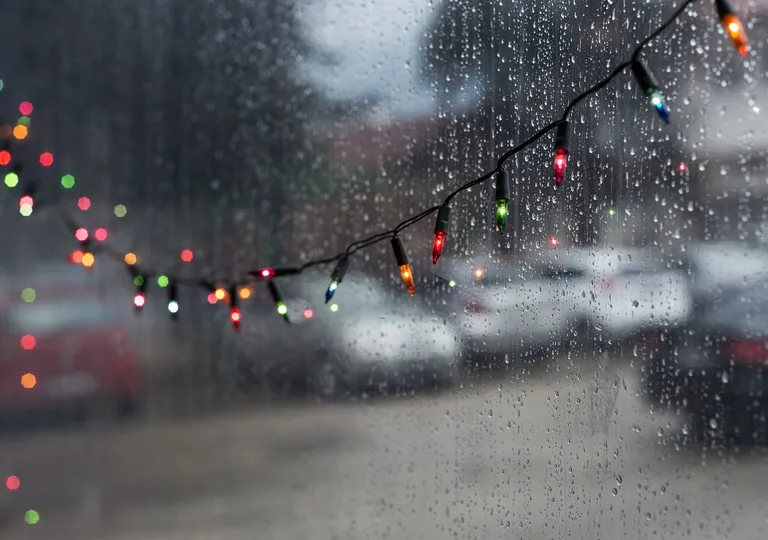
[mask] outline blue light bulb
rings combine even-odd
[[[335,280],[332,280],[326,292],[325,297],[325,303],[328,303],[332,298],[339,284],[339,281]]]
[[[651,103],[663,121],[668,124],[670,123],[670,108],[666,105],[663,95],[656,89],[654,89],[649,92]]]

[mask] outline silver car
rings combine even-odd
[[[244,305],[241,332],[233,338],[239,343],[238,372],[267,385],[272,389],[284,391],[297,390],[325,397],[356,393],[362,390],[384,390],[395,391],[418,388],[432,388],[450,383],[454,377],[460,344],[457,328],[433,315],[404,290],[384,286],[381,282],[362,274],[349,272],[328,304],[324,304],[324,294],[330,281],[325,274],[302,275],[278,281],[292,323],[288,325],[274,309],[264,311],[266,299]]]

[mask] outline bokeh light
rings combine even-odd
[[[87,253],[83,253],[82,260],[82,265],[87,268],[89,268],[93,266],[95,262],[95,258],[93,254],[89,252],[85,252]]]
[[[7,477],[5,484],[6,488],[11,491],[15,491],[19,489],[20,487],[20,481],[18,477],[14,475]]]
[[[31,350],[35,348],[36,344],[36,340],[34,336],[29,334],[22,336],[20,342],[22,349],[27,350]]]
[[[5,150],[1,150],[0,153],[0,166],[5,166],[9,165],[10,162],[12,157],[9,151]]]
[[[27,303],[31,303],[35,301],[36,297],[36,292],[34,288],[29,287],[22,290],[21,295],[22,300]]]
[[[31,373],[25,373],[21,378],[21,386],[26,389],[31,389],[35,387],[37,382],[35,375]]]
[[[330,311],[333,312],[337,312],[339,308],[340,307],[336,304],[332,304],[330,307]]]
[[[186,249],[181,252],[181,260],[184,262],[188,263],[192,261],[194,257],[193,251]]]
[[[16,125],[13,129],[13,135],[16,139],[20,140],[24,140],[28,135],[28,128],[23,125]]]
[[[17,124],[22,125],[28,127],[30,127],[31,123],[31,119],[27,116],[22,116],[17,120]]]
[[[78,241],[83,242],[85,242],[88,238],[89,234],[86,228],[78,228],[75,232],[75,237]]]
[[[133,253],[127,253],[124,258],[125,263],[129,265],[135,265],[138,261],[137,256]]]
[[[304,317],[307,319],[309,319],[313,317],[313,311],[310,309],[308,308],[304,310]]]
[[[216,299],[220,301],[224,300],[227,296],[227,292],[222,288],[217,288],[214,293]]]
[[[144,277],[140,275],[136,275],[133,279],[133,282],[136,287],[139,287],[144,284]]]
[[[52,153],[48,152],[45,152],[40,155],[39,160],[40,164],[44,167],[50,167],[54,162],[54,158]]]
[[[241,299],[247,299],[251,296],[252,292],[249,288],[245,287],[245,288],[240,289],[239,295]]]
[[[7,187],[12,188],[17,186],[19,182],[19,178],[17,173],[13,172],[10,172],[5,175],[4,182]]]
[[[36,510],[30,509],[25,512],[25,519],[26,523],[32,525],[37,524],[40,520],[40,515]]]
[[[119,218],[125,217],[127,210],[126,206],[122,205],[123,204],[119,204],[114,207],[114,215]]]
[[[207,299],[208,303],[212,305],[217,303],[218,300],[216,294],[214,293],[210,293],[207,295]]]
[[[19,106],[19,111],[23,116],[27,116],[31,115],[34,110],[33,104],[32,103],[28,101],[23,101]]]
[[[90,207],[91,206],[91,202],[89,198],[87,197],[82,197],[78,199],[77,205],[79,209],[83,211],[87,211]]]
[[[73,188],[75,184],[75,180],[74,176],[70,174],[67,174],[61,177],[61,184],[65,189],[69,189]]]
[[[32,197],[27,195],[20,198],[20,204],[19,211],[22,216],[27,217],[32,214],[34,201]]]
[[[105,228],[99,228],[94,232],[94,236],[96,240],[102,242],[106,240],[108,236],[108,232]]]
[[[76,264],[81,264],[83,259],[83,252],[80,250],[76,250],[71,253],[70,258],[71,262],[75,263]]]
[[[169,284],[169,279],[166,275],[162,275],[158,277],[157,282],[158,286],[162,288],[167,287]]]

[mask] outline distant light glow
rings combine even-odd
[[[87,252],[82,255],[82,265],[87,268],[92,268],[95,262],[95,258],[93,254],[88,252]]]
[[[44,167],[50,167],[54,162],[54,155],[49,152],[45,152],[40,155],[39,160],[40,164]]]
[[[108,232],[105,228],[99,228],[94,232],[94,236],[96,240],[102,242],[106,240],[108,236]]]
[[[262,277],[267,278],[274,276],[275,272],[274,269],[270,268],[265,268],[261,270],[261,273]]]
[[[252,291],[248,288],[244,288],[240,289],[239,295],[241,299],[247,299],[252,295]]]
[[[25,389],[31,389],[35,387],[37,382],[35,374],[30,373],[25,373],[21,378],[21,386]]]
[[[550,236],[548,240],[549,245],[555,247],[559,245],[560,243],[559,239],[555,236]]]
[[[146,302],[146,298],[144,294],[142,293],[137,293],[134,297],[134,298],[133,302],[135,307],[141,309],[139,308],[145,307],[144,306]]]
[[[179,309],[179,305],[177,301],[173,300],[168,303],[168,310],[171,314],[175,314],[178,313]]]
[[[27,127],[23,125],[16,125],[13,129],[13,136],[18,140],[25,140],[28,135],[28,131],[29,131]]]
[[[89,198],[87,197],[81,197],[80,199],[79,197],[77,204],[78,208],[82,211],[87,211],[91,206],[91,202]]]
[[[449,282],[449,286],[451,287],[455,287],[456,286],[456,282],[452,280]]]
[[[0,150],[0,166],[7,166],[10,162],[12,158],[10,152],[6,150],[2,150],[1,152]]]
[[[158,286],[162,288],[164,288],[168,286],[170,282],[169,278],[164,275],[162,275],[158,277],[157,282]]]
[[[20,485],[20,481],[18,477],[14,475],[7,477],[5,484],[6,488],[11,491],[15,491],[19,489]]]
[[[138,261],[137,256],[133,253],[127,253],[124,258],[125,263],[130,266],[135,265]]]
[[[194,253],[190,250],[186,249],[181,252],[181,260],[186,263],[188,263],[192,261],[194,257]]]
[[[308,308],[304,310],[304,317],[307,319],[311,319],[313,316],[313,311],[310,309]]]
[[[241,314],[238,308],[234,306],[231,310],[230,314],[230,318],[233,323],[239,323],[241,320]]]
[[[484,269],[480,268],[477,268],[474,273],[476,278],[479,279],[483,277],[484,273]]]
[[[22,290],[21,295],[22,300],[26,303],[31,303],[35,301],[36,297],[36,292],[34,288],[29,287]]]
[[[27,116],[31,115],[34,110],[34,107],[32,103],[28,101],[23,101],[19,106],[19,111],[23,116]]]
[[[9,188],[13,188],[17,186],[19,182],[19,178],[17,173],[13,172],[10,172],[5,175],[4,180],[5,185]]]
[[[74,187],[75,185],[75,180],[74,176],[70,174],[67,174],[61,177],[61,185],[66,189],[70,189]]]
[[[125,217],[127,213],[127,209],[125,205],[119,204],[114,207],[114,215],[119,218]]]
[[[287,307],[283,302],[278,302],[277,305],[277,311],[280,315],[284,315],[288,312]]]
[[[610,208],[608,211],[608,215],[611,216],[615,216],[616,214],[616,210],[614,208]]]
[[[26,523],[32,525],[36,524],[40,521],[40,517],[39,513],[35,510],[30,509],[25,512],[25,519]]]
[[[340,307],[336,304],[332,304],[330,307],[330,311],[333,312],[337,312],[339,308]]]
[[[36,345],[36,340],[34,336],[28,334],[21,337],[20,344],[23,350],[33,350]]]
[[[83,242],[84,242],[88,239],[89,235],[87,229],[83,228],[78,228],[75,232],[75,237],[78,241]]]
[[[681,162],[678,166],[678,171],[682,173],[686,172],[688,169],[687,165],[685,162]]]

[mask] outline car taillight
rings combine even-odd
[[[737,363],[753,365],[755,366],[762,365],[768,366],[768,348],[765,341],[760,341],[740,339],[735,339],[726,342],[723,347],[723,352],[731,358]]]

